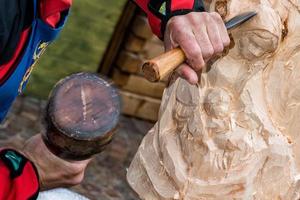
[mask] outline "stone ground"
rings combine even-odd
[[[153,125],[151,123],[123,116],[121,116],[120,125],[113,142],[111,144],[104,152],[97,156],[95,158],[87,169],[85,178],[82,184],[71,189],[93,200],[133,200],[138,199],[134,192],[130,188],[126,181],[126,170],[130,163],[144,135]],[[28,97],[19,97],[13,107],[6,120],[0,127],[0,147],[9,146],[21,147],[25,140],[38,133],[39,133],[42,128],[41,120],[46,103],[47,102]]]

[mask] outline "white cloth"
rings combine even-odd
[[[41,192],[38,197],[38,200],[89,200],[89,199],[71,191],[66,189],[53,189],[55,190],[44,191],[46,192]]]

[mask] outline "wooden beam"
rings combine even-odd
[[[138,94],[160,99],[166,86],[166,84],[161,82],[156,83],[152,83],[145,79],[144,77],[135,75],[130,75],[128,80],[126,84],[121,87],[124,91],[125,90]]]
[[[125,50],[121,51],[117,59],[116,64],[121,70],[127,72],[135,74],[141,74],[142,72],[141,68],[142,70],[143,59],[137,54],[135,54]]]
[[[110,74],[112,71],[112,67],[111,67],[116,57],[117,56],[122,43],[127,31],[128,27],[130,24],[138,9],[136,5],[130,1],[128,1],[124,7],[122,14],[119,19],[114,32],[107,47],[102,59],[99,65],[97,72],[107,76],[112,75]]]
[[[158,118],[159,109],[161,101],[157,99],[143,96],[128,92],[122,91],[120,93],[122,100],[122,105],[123,105],[122,109],[122,113],[127,115],[136,117],[152,121],[156,121]]]

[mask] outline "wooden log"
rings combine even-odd
[[[155,57],[163,53],[164,51],[164,46],[162,42],[162,41],[159,40],[157,43],[157,41],[147,40],[147,42],[146,42],[142,51],[142,54],[145,59],[150,59]]]
[[[113,72],[112,76],[112,80],[116,86],[121,87],[125,85],[126,85],[127,81],[128,82],[130,75],[129,73],[125,73],[121,71],[121,70],[116,67],[115,66]]]
[[[144,39],[134,35],[134,34],[130,33],[132,34],[129,34],[126,40],[125,47],[125,49],[134,53],[136,53],[142,51],[143,48],[145,44],[146,40],[144,40]]]
[[[141,73],[142,66],[143,62],[143,59],[137,54],[129,52],[129,51],[124,50],[122,51],[121,51],[117,59],[116,64],[121,70],[127,72],[135,74]]]
[[[148,39],[152,37],[153,35],[153,34],[149,25],[148,20],[146,16],[138,15],[137,15],[132,25],[132,31],[135,35],[140,37],[144,39]]]
[[[137,117],[143,119],[152,121],[156,121],[158,117],[158,114],[161,100],[157,99],[143,96],[128,92],[124,91],[120,91],[120,93],[122,100],[122,113],[131,116]]]
[[[163,41],[156,36],[154,34],[153,37],[152,37],[148,40],[146,41],[151,41],[152,42],[161,44],[162,42]]]
[[[135,75],[130,75],[128,80],[126,84],[121,87],[124,91],[125,90],[138,94],[156,98],[161,98],[164,90],[166,86],[165,83],[160,82],[156,83],[152,83],[146,80],[144,77]]]
[[[111,38],[108,44],[101,61],[98,69],[97,72],[106,76],[111,75],[111,67],[115,61],[116,58],[119,51],[119,50],[123,44],[123,42],[126,38],[126,37],[128,30],[128,26],[130,26],[138,8],[132,1],[127,1],[125,5],[121,15],[115,27],[115,29]]]
[[[58,82],[50,94],[45,117],[46,127],[46,134],[44,134],[44,141],[52,152],[62,158],[72,160],[81,160],[86,159],[97,153],[101,152],[111,141],[119,119],[120,111],[120,99],[117,90],[107,81],[91,73],[78,73],[70,76]]]

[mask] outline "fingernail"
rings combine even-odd
[[[189,82],[193,85],[197,84],[198,83],[198,79],[197,75],[194,74],[189,77]]]

